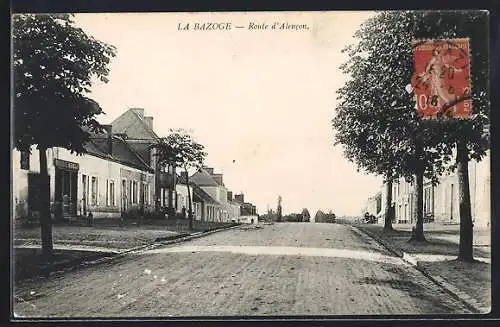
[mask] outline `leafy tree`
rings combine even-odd
[[[465,261],[473,261],[473,228],[471,210],[468,168],[468,163],[471,159],[478,161],[483,159],[490,147],[489,126],[490,107],[489,98],[489,58],[488,29],[489,23],[487,11],[474,10],[474,11],[430,12],[424,12],[422,18],[419,22],[419,35],[423,38],[469,38],[471,51],[471,79],[472,91],[471,96],[474,115],[471,120],[452,120],[445,122],[430,122],[441,132],[441,140],[444,146],[440,149],[448,154],[455,149],[456,159],[450,170],[457,170],[458,177],[460,224],[460,238],[458,259]]]
[[[325,222],[331,223],[335,223],[336,221],[336,217],[335,213],[333,213],[330,209],[329,211],[325,216]]]
[[[472,260],[472,226],[467,163],[472,158],[480,160],[489,148],[488,136],[483,132],[489,123],[488,88],[488,61],[487,38],[483,37],[487,30],[487,17],[485,11],[449,12],[445,11],[423,12],[400,11],[379,13],[364,23],[355,35],[359,42],[344,49],[351,58],[340,68],[351,77],[338,92],[339,102],[333,124],[337,130],[336,143],[343,145],[346,157],[368,172],[382,175],[390,187],[390,181],[402,176],[411,181],[411,175],[415,174],[416,194],[415,201],[416,229],[415,238],[423,241],[423,176],[430,178],[434,184],[445,169],[458,167],[460,196],[461,235],[459,259]],[[411,40],[415,39],[469,37],[471,41],[472,55],[472,102],[476,115],[471,121],[423,121],[416,114],[414,101],[406,94],[405,86],[410,83],[412,75],[412,57]],[[388,186],[386,210],[390,208],[390,190]],[[457,149],[455,164],[447,167]],[[386,211],[386,228],[390,222]]]
[[[80,154],[85,152],[84,146],[91,135],[85,130],[98,131],[102,128],[94,117],[103,111],[96,102],[87,96],[95,78],[106,84],[109,71],[108,67],[111,57],[115,56],[115,47],[99,41],[88,35],[80,28],[75,26],[71,14],[17,14],[12,17],[14,104],[14,147],[20,151],[31,152],[32,145],[37,145],[40,161],[40,215],[42,251],[45,256],[52,255],[52,225],[50,211],[50,194],[46,150],[53,147],[61,147]]]
[[[156,153],[160,165],[169,165],[173,167],[178,167],[185,170],[189,206],[188,210],[189,228],[193,229],[193,219],[192,200],[190,192],[189,179],[189,170],[192,169],[199,170],[203,165],[203,163],[207,154],[204,150],[204,146],[195,141],[193,137],[186,131],[182,129],[178,129],[176,130],[171,130],[171,134],[166,137],[160,139],[152,146],[157,149]]]
[[[301,222],[301,214],[294,213],[290,213],[290,214],[283,216],[283,221],[290,222]]]

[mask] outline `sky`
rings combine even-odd
[[[92,88],[91,98],[99,102],[105,113],[97,118],[102,124],[109,123],[129,108],[136,107],[145,109],[145,114],[154,117],[154,130],[161,136],[167,136],[170,128],[191,129],[196,140],[204,145],[208,154],[205,164],[224,174],[224,183],[233,193],[244,192],[245,200],[256,204],[259,213],[265,213],[268,207],[276,209],[278,196],[282,197],[283,213],[300,212],[307,207],[313,216],[317,210],[331,210],[338,215],[359,215],[368,197],[379,191],[382,184],[379,177],[357,172],[356,166],[343,157],[341,148],[335,147],[331,125],[336,103],[336,89],[342,86],[346,78],[337,67],[347,59],[340,51],[344,46],[354,41],[352,34],[373,12],[346,12],[148,13],[76,14],[75,23],[97,39],[116,46],[116,55],[110,63],[109,83],[96,83]],[[232,23],[232,30],[193,30],[194,24],[208,22]],[[307,25],[307,30],[271,30],[274,22]],[[256,25],[267,24],[267,29],[248,29],[250,23]],[[190,30],[178,30],[188,23]],[[245,28],[235,28],[238,24]]]

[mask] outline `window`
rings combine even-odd
[[[143,185],[143,189],[144,199],[145,204],[149,205],[150,203],[149,188],[149,184],[144,183],[146,184]]]
[[[133,191],[132,189],[133,194],[132,195],[133,199],[133,203],[137,204],[138,202],[139,204],[138,189],[137,181],[133,181],[132,185]]]
[[[128,197],[129,203],[130,204],[134,203],[133,202],[133,181],[129,181]]]
[[[433,192],[432,187],[429,187],[424,189],[424,214],[429,214],[433,213]]]
[[[127,182],[124,178],[122,181],[121,193],[122,191],[121,198],[122,196],[121,202],[121,206],[124,207],[127,203],[126,198],[127,200]]]
[[[20,165],[22,170],[29,170],[30,163],[29,158],[30,160],[30,153],[28,152],[23,151],[21,152],[20,161]]]
[[[107,181],[106,200],[107,206],[115,206],[114,191],[114,182],[113,180],[109,180]]]
[[[97,177],[92,177],[91,182],[91,197],[92,205],[96,206],[98,203],[98,182]]]

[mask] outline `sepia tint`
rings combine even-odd
[[[490,180],[488,11],[389,11],[134,13],[21,14],[12,15],[12,243],[12,319],[57,318],[89,319],[104,318],[232,317],[408,315],[446,315],[490,312],[491,305]]]

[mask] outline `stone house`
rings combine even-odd
[[[249,202],[245,202],[244,195],[243,193],[239,193],[234,195],[235,202],[237,202],[240,206],[240,222],[245,223],[253,224],[258,222],[258,216],[256,208],[256,206]]]
[[[195,173],[190,177],[190,181],[196,185],[209,195],[213,199],[219,204],[217,211],[215,215],[215,221],[224,222],[231,221],[231,218],[229,216],[229,205],[227,199],[227,190],[223,183],[223,178],[222,174],[214,174],[213,168],[206,167],[202,167]]]
[[[64,148],[52,148],[47,151],[47,159],[50,189],[51,212],[54,218],[65,217],[69,219],[92,214],[94,218],[118,218],[129,213],[137,212],[145,214],[154,211],[153,195],[154,181],[153,170],[135,153],[121,137],[113,134],[111,126],[105,126],[107,132],[93,135],[85,146],[87,153],[80,155],[73,154]],[[39,218],[38,200],[40,171],[38,152],[33,145],[31,154],[12,150],[12,177],[14,218]]]
[[[433,186],[429,180],[424,179],[423,196],[423,212],[426,222],[453,223],[459,223],[458,176],[456,172],[446,174],[440,178],[438,185]],[[489,152],[482,161],[478,162],[473,160],[469,161],[469,184],[471,200],[471,212],[475,226],[487,227],[490,226],[491,214],[491,187],[490,154]],[[402,178],[393,183],[392,198],[392,202],[395,207],[395,223],[414,223],[413,218],[415,189],[413,183],[408,183]],[[385,184],[381,190],[382,195],[381,208],[381,212],[385,213]],[[383,216],[378,221],[383,221]]]
[[[195,219],[202,221],[216,221],[220,206],[221,205],[200,187],[196,184],[192,184],[193,190],[194,211]]]
[[[227,192],[228,209],[230,218],[232,222],[240,222],[241,214],[241,207],[240,203],[239,203],[233,199],[233,193],[230,191]]]
[[[153,127],[153,117],[145,115],[145,110],[142,108],[131,108],[112,121],[113,131],[122,135],[129,146],[140,156],[143,161],[153,169],[155,175],[154,200],[155,205],[158,210],[165,211],[170,203],[175,209],[175,191],[176,177],[175,168],[166,166],[161,168],[157,163],[157,158],[155,155],[155,149],[150,146],[156,143],[159,137],[154,131]]]

